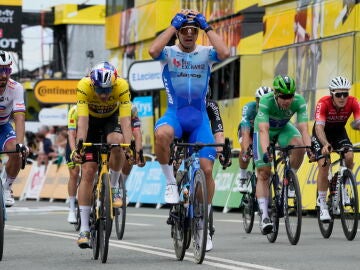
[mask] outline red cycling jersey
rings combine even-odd
[[[324,125],[326,129],[343,128],[352,112],[355,120],[360,120],[360,105],[357,99],[353,96],[349,96],[347,102],[345,106],[338,111],[333,104],[331,96],[325,96],[320,99],[317,104],[316,109],[315,118],[316,124]]]

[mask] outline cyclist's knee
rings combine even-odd
[[[271,168],[267,166],[259,168],[258,167],[257,174],[257,179],[260,181],[266,182],[270,179],[271,173]]]

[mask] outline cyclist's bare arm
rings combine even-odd
[[[25,128],[25,113],[23,112],[18,112],[14,113],[13,117],[15,125],[16,141],[17,144],[24,144]]]
[[[298,128],[302,136],[303,141],[305,146],[311,146],[311,140],[308,129],[308,123],[306,122],[300,122],[302,123],[298,123]]]
[[[131,125],[131,120],[130,116],[125,116],[127,117],[120,117],[120,121],[121,127],[123,133],[124,139],[124,143],[129,144],[131,143],[132,134]]]
[[[321,124],[317,124],[316,122],[315,127],[315,132],[317,137],[320,141],[323,146],[322,151],[322,155],[326,155],[330,154],[331,150],[331,146],[327,139],[325,132],[325,126]]]
[[[87,137],[87,134],[89,126],[89,116],[78,116],[78,121],[77,134],[76,139],[77,137],[77,141],[79,141],[79,139],[83,139],[83,141],[86,141]]]
[[[241,128],[241,139],[242,137],[241,144],[241,149],[243,152],[247,152],[249,147],[252,142],[251,133],[249,128]]]
[[[68,133],[68,139],[71,151],[72,149],[73,151],[76,147],[76,130],[72,129],[69,129],[67,133]]]
[[[150,47],[149,52],[150,56],[155,59],[156,58],[158,57],[163,49],[168,43],[172,37],[173,37],[176,32],[176,30],[174,26],[169,26],[167,29],[156,38]]]

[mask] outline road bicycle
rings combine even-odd
[[[93,259],[97,260],[100,254],[102,263],[106,263],[108,254],[109,240],[112,230],[112,226],[114,215],[112,204],[112,195],[110,181],[110,177],[108,165],[108,161],[110,150],[114,147],[121,147],[123,148],[131,146],[128,144],[119,144],[97,143],[90,143],[80,140],[76,150],[78,153],[83,152],[84,148],[89,147],[95,147],[99,157],[98,164],[98,171],[93,190],[92,207],[90,215],[90,235],[91,247],[93,250]]]
[[[277,146],[273,140],[268,148],[268,152],[273,158],[272,162],[273,172],[269,186],[269,192],[270,196],[269,201],[269,215],[273,223],[273,229],[267,236],[268,241],[272,243],[276,241],[279,229],[279,219],[284,217],[286,230],[289,241],[292,245],[296,245],[300,238],[302,222],[302,203],[299,182],[296,173],[291,169],[290,162],[290,158],[291,150],[304,148],[307,149],[311,149],[311,146],[301,146],[289,145],[285,147]],[[283,168],[279,168],[279,163],[283,163]],[[279,151],[279,156],[276,158],[276,151]],[[279,172],[281,172],[281,182],[280,177]]]
[[[5,202],[4,197],[4,193],[2,179],[0,179],[0,260],[1,262],[3,256],[4,242],[4,232],[6,219],[7,219]],[[9,154],[20,153],[21,155],[21,169],[24,169],[26,164],[27,152],[26,154],[27,150],[25,146],[21,147],[18,143],[15,150],[13,151],[1,151],[0,154]]]
[[[251,233],[254,223],[255,213],[258,209],[258,206],[256,196],[256,182],[257,180],[255,170],[255,163],[253,157],[252,145],[250,145],[247,151],[246,155],[250,158],[252,166],[252,172],[248,171],[246,184],[247,188],[246,192],[240,192],[243,194],[240,206],[242,212],[243,224],[244,229],[246,233]]]
[[[348,169],[345,164],[345,154],[350,151],[356,152],[360,152],[360,148],[356,148],[342,147],[344,148],[332,150],[332,152],[337,153],[340,157],[334,161],[330,163],[328,181],[329,179],[329,193],[327,197],[327,203],[331,220],[326,222],[320,220],[320,209],[317,205],[317,217],[320,230],[324,238],[328,238],[331,236],[334,224],[334,218],[340,216],[342,226],[346,239],[352,241],[355,237],[357,232],[359,215],[359,207],[357,185],[355,178],[351,170]],[[332,171],[334,166],[339,165],[333,177]],[[326,165],[327,161],[331,157],[325,157],[325,161],[324,165]]]
[[[180,196],[180,203],[171,206],[167,222],[171,227],[171,236],[173,240],[175,254],[178,260],[183,260],[186,250],[190,245],[191,239],[193,239],[193,245],[194,259],[196,263],[201,264],[205,256],[208,228],[208,206],[206,181],[204,173],[200,167],[199,151],[204,147],[223,147],[222,156],[221,160],[224,167],[228,164],[231,156],[230,140],[226,137],[225,144],[219,144],[186,143],[176,140],[171,144],[170,159],[170,164],[174,163],[174,168],[177,168],[176,175],[178,189]]]
[[[120,195],[123,201],[122,207],[118,208],[114,208],[114,219],[117,238],[118,240],[122,240],[125,231],[126,217],[126,210],[127,206],[126,199],[126,187],[124,178],[123,178],[121,174],[119,178],[119,183]],[[137,156],[135,142],[136,141],[132,140],[130,145],[130,149],[131,149],[133,154],[133,158],[136,162],[137,159],[136,154]],[[138,154],[141,161],[144,162],[143,150],[140,150]],[[130,160],[130,157],[127,157],[128,161]]]

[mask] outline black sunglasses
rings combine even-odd
[[[349,96],[349,92],[337,92],[332,94],[334,95],[334,96],[338,98],[344,97],[345,98]]]
[[[278,95],[278,97],[285,100],[292,99],[294,96],[294,94],[280,94],[282,95]]]

